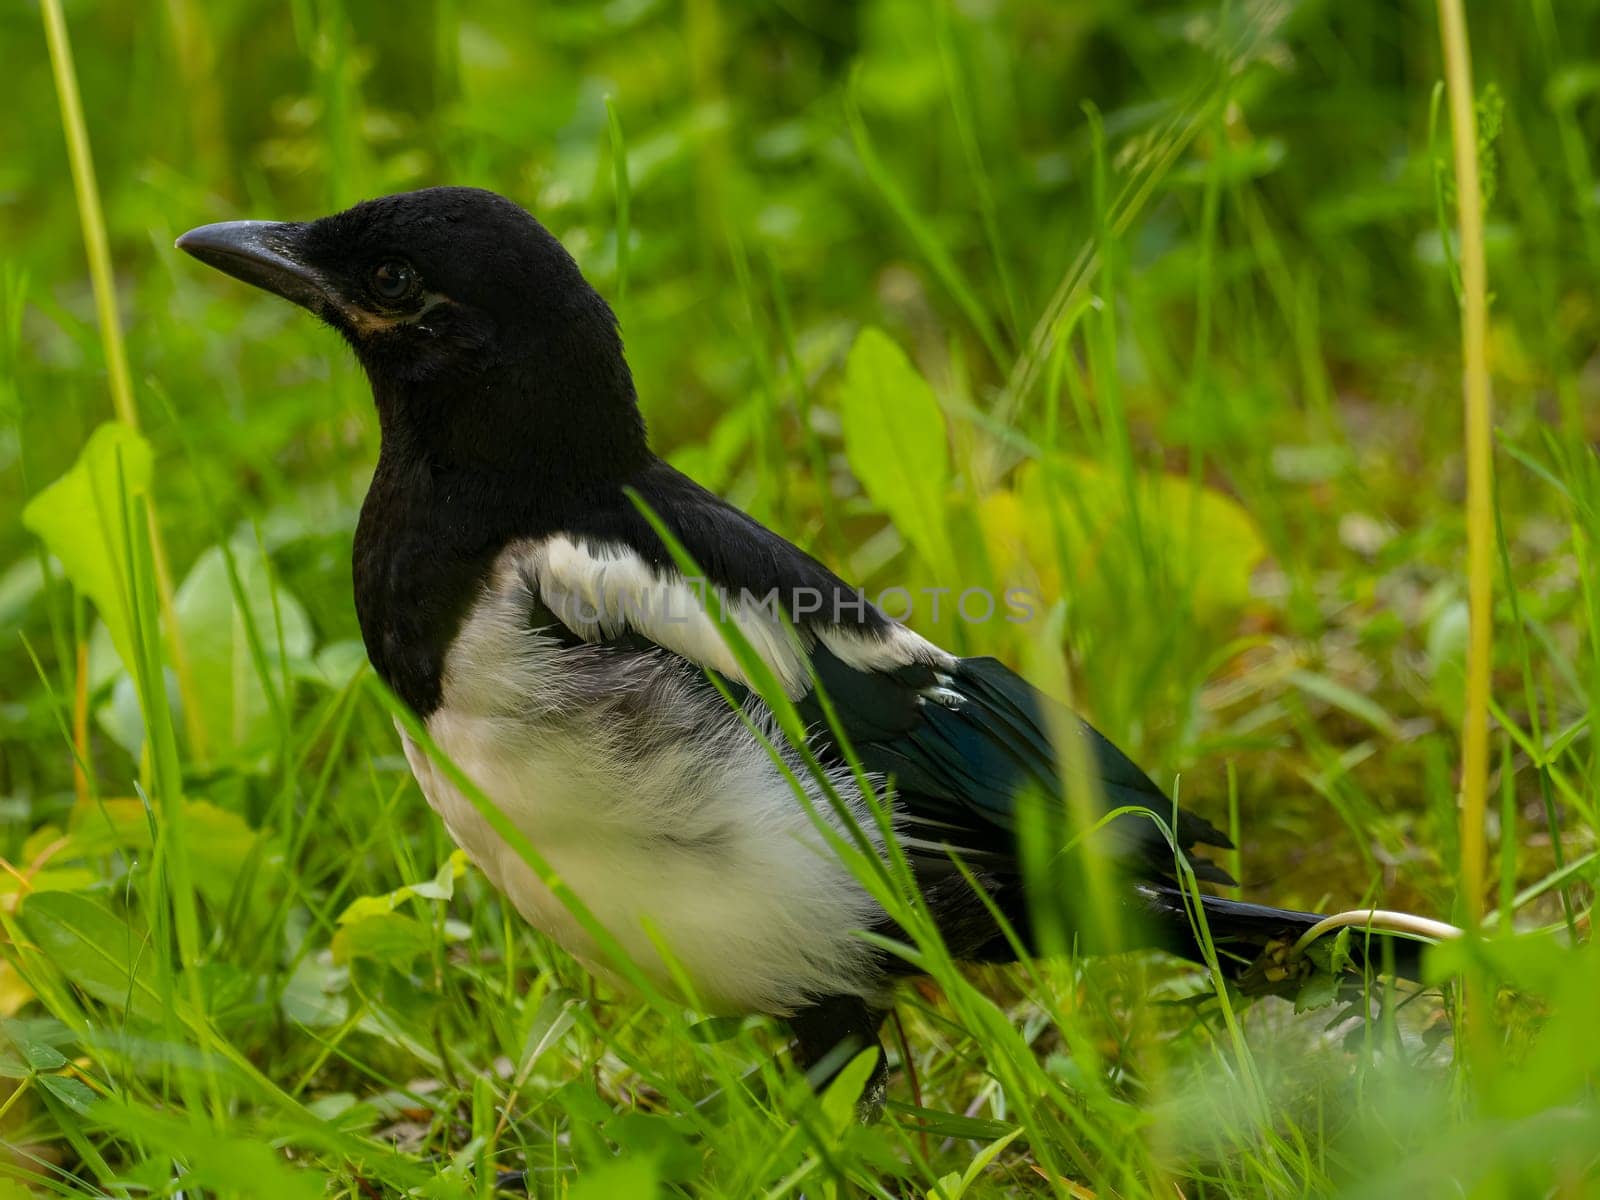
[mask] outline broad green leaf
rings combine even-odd
[[[945,520],[945,496],[951,476],[944,415],[930,388],[897,345],[879,329],[867,328],[860,333],[849,355],[840,401],[845,447],[851,468],[874,503],[891,518],[903,536],[930,565],[948,565],[954,561]]]
[[[316,655],[312,663],[302,665],[298,673],[300,677],[324,687],[336,690],[347,686],[368,662],[364,645],[358,640],[345,640],[325,645]]]
[[[1020,1126],[994,1140],[978,1152],[965,1171],[959,1175],[953,1172],[941,1177],[936,1186],[927,1193],[931,1200],[961,1200],[979,1176],[1005,1148],[1023,1132]]]
[[[64,1075],[40,1075],[35,1077],[36,1084],[73,1110],[81,1114],[86,1114],[94,1105],[97,1098],[92,1089],[75,1077]]]
[[[838,1136],[857,1122],[857,1106],[869,1077],[883,1052],[880,1047],[872,1046],[856,1054],[839,1072],[823,1092],[820,1101],[827,1126]]]
[[[284,659],[294,664],[310,656],[313,639],[309,620],[297,599],[278,583],[268,562],[255,542],[241,538],[231,549],[241,588],[263,652],[269,678],[264,683],[249,644],[244,615],[235,599],[222,549],[214,546],[202,553],[175,594],[174,609],[192,667],[194,701],[204,707],[207,727],[217,748],[230,748],[236,757],[248,757],[270,747],[276,732],[268,692],[282,693]]]
[[[404,902],[413,898],[446,901],[453,895],[454,883],[466,872],[468,861],[464,852],[457,848],[440,866],[432,880],[403,886],[385,894],[359,897],[352,901],[339,916],[338,921],[341,925],[351,924],[373,916],[391,912]]]
[[[1305,949],[1306,956],[1324,973],[1337,976],[1352,968],[1353,960],[1350,951],[1353,929],[1345,926],[1332,937],[1322,937]]]
[[[668,1181],[691,1181],[704,1172],[703,1153],[686,1127],[685,1117],[624,1110],[606,1122],[603,1131],[607,1139],[615,1143],[621,1156],[646,1159],[654,1165],[658,1178]]]
[[[334,935],[331,947],[335,962],[345,965],[358,957],[402,969],[409,967],[418,957],[427,953],[432,943],[432,935],[428,928],[413,918],[399,912],[388,912],[368,916],[341,926]]]
[[[238,1006],[252,1003],[256,978],[244,969],[226,961],[211,961],[200,965],[197,969],[206,1012],[214,1018]]]
[[[457,849],[440,866],[432,880],[411,885],[410,892],[414,897],[438,901],[448,901],[453,897],[454,883],[465,871],[466,862],[465,853]]]
[[[577,1011],[583,1004],[582,999],[568,989],[557,989],[546,995],[535,1015],[524,1040],[517,1076],[519,1082],[525,1078],[540,1057],[552,1046],[558,1043],[575,1024]]]
[[[568,1200],[615,1200],[624,1196],[630,1200],[651,1200],[660,1194],[660,1179],[658,1166],[653,1158],[641,1155],[634,1157],[624,1157],[586,1168],[580,1173],[567,1194]]]
[[[269,832],[254,830],[240,815],[203,800],[184,801],[183,817],[189,841],[189,855],[196,885],[207,900],[220,906],[230,901],[243,880],[252,884],[252,898],[259,901],[281,878],[281,851]],[[147,853],[152,847],[152,826],[142,801],[120,797],[75,810],[71,828],[74,856],[92,856],[116,848]]]
[[[10,1046],[18,1052],[28,1068],[34,1071],[53,1071],[65,1066],[69,1060],[56,1046],[41,1038],[27,1025],[19,1021],[5,1020],[0,1022],[0,1034]]]
[[[1266,555],[1265,543],[1254,520],[1230,497],[1182,477],[1163,474],[1140,474],[1130,487],[1113,470],[1089,460],[1062,458],[1023,466],[1013,491],[997,493],[983,500],[983,523],[996,578],[1006,586],[1036,587],[1046,599],[1070,593],[1077,605],[1115,615],[1124,609],[1128,586],[1140,584],[1135,548],[1141,545],[1153,568],[1180,590],[1195,618],[1201,621],[1231,619],[1251,600],[1251,574]]]
[[[135,760],[142,754],[145,732],[145,721],[137,690],[131,675],[117,667],[110,676],[114,681],[110,697],[96,709],[96,719],[100,729]],[[181,703],[175,675],[170,668],[163,667],[167,699],[174,728],[182,728]],[[116,655],[108,652],[106,659],[114,663]]]
[[[189,855],[196,886],[207,899],[218,905],[232,899],[240,885],[250,884],[252,903],[262,903],[266,892],[276,891],[281,880],[282,850],[271,830],[254,830],[241,815],[204,800],[193,800],[184,804],[185,829],[189,840]]]
[[[71,892],[43,892],[31,894],[22,905],[20,916],[24,929],[47,958],[70,981],[110,1008],[127,1011],[139,1019],[156,1023],[162,1019],[163,1001],[151,982],[152,971],[144,937],[121,918],[86,895]]]
[[[132,514],[131,499],[148,493],[152,471],[152,448],[138,433],[118,422],[101,425],[90,437],[72,468],[34,497],[23,510],[23,525],[39,537],[59,562],[75,589],[89,598],[100,615],[124,664],[131,664],[134,634],[128,601],[128,569],[125,536]]]
[[[1340,977],[1317,970],[1307,977],[1298,990],[1294,1002],[1294,1010],[1298,1014],[1322,1008],[1333,1003],[1338,999],[1341,983]]]
[[[36,870],[23,877],[0,872],[0,909],[13,910],[22,897],[32,892],[57,891],[76,891],[85,889],[101,878],[100,872],[79,866],[60,866]]]
[[[349,1013],[349,1003],[342,991],[348,981],[347,972],[327,961],[326,956],[312,956],[301,959],[286,982],[280,997],[280,1006],[285,1018],[292,1022],[315,1029],[336,1027],[344,1023]]]
[[[591,1080],[579,1077],[559,1087],[552,1095],[560,1109],[565,1111],[572,1120],[598,1126],[602,1125],[614,1115],[611,1105],[599,1096]]]
[[[1018,1127],[994,1141],[978,1152],[964,1173],[962,1181],[963,1191],[970,1187],[977,1178],[1010,1143],[1020,1136],[1022,1128]]]
[[[1023,1132],[1021,1126],[1010,1126],[1006,1123],[916,1106],[889,1098],[886,1104],[887,1111],[917,1122],[916,1128],[933,1136],[973,1140],[996,1139]]]

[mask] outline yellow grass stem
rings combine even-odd
[[[1492,488],[1491,402],[1487,357],[1487,295],[1476,119],[1468,37],[1461,0],[1437,0],[1452,128],[1460,254],[1467,493],[1469,628],[1464,716],[1460,826],[1462,895],[1466,925],[1473,930],[1481,923],[1486,872],[1485,823],[1489,769],[1488,720],[1492,646],[1492,582],[1494,543]]]
[[[139,423],[116,298],[107,232],[70,44],[60,0],[41,0],[41,13],[55,87],[58,98],[113,405],[117,419],[137,431]],[[153,504],[149,505],[151,542],[158,597],[192,751],[201,763],[207,757],[207,739],[174,611],[171,575]]]
[[[136,429],[139,425],[116,302],[108,239],[68,36],[59,0],[42,0],[41,9],[82,229],[114,409],[119,420]]]

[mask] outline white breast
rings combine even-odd
[[[785,776],[724,701],[701,686],[699,670],[670,653],[626,654],[599,646],[568,647],[527,627],[537,581],[514,555],[507,556],[446,657],[442,703],[426,723],[433,740],[527,836],[561,878],[649,977],[670,994],[678,993],[658,947],[666,947],[707,1011],[787,1013],[811,998],[839,994],[875,995],[882,984],[872,950],[855,933],[874,924],[882,912],[835,855]],[[423,791],[458,843],[529,921],[599,973],[613,977],[584,929],[408,738],[406,752]],[[843,770],[831,781],[865,830],[873,829],[853,780]],[[841,821],[797,762],[790,763],[821,817],[839,829]]]

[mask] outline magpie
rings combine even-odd
[[[1174,805],[1117,747],[992,658],[958,658],[887,616],[824,564],[691,480],[651,451],[615,316],[556,238],[517,204],[487,190],[442,186],[379,198],[310,222],[233,221],[192,229],[175,244],[204,263],[309,309],[348,341],[371,383],[382,443],[353,541],[354,602],[370,663],[444,753],[515,824],[649,980],[681,996],[668,955],[705,1011],[787,1019],[799,1062],[820,1083],[852,1049],[879,1049],[866,1103],[880,1101],[886,1077],[878,1034],[896,979],[912,969],[861,931],[899,932],[827,835],[861,839],[878,855],[893,838],[953,956],[968,961],[1010,961],[1044,900],[1073,918],[1079,876],[1061,872],[1060,896],[1026,896],[1017,833],[1025,796],[1062,796],[1063,759],[1076,759],[1110,818],[1092,841],[1137,940],[1203,961],[1182,877],[1228,881],[1198,848],[1231,846],[1215,825]],[[592,936],[403,728],[404,750],[422,791],[455,840],[526,919],[602,977],[616,974]],[[1199,902],[1224,964],[1251,970],[1319,923],[1319,916],[1205,896]],[[755,674],[787,695],[808,730],[802,746],[781,737]],[[863,785],[888,797],[890,821],[874,821]],[[734,626],[751,653],[736,653],[723,622]]]

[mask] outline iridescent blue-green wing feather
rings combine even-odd
[[[812,658],[817,682],[863,767],[892,779],[907,836],[926,852],[943,847],[993,863],[1013,861],[1019,799],[1028,794],[1053,797],[1061,794],[1062,767],[1051,739],[1052,724],[1078,741],[1083,769],[1100,795],[1104,811],[1132,807],[1150,811],[1168,825],[1178,846],[1186,853],[1197,844],[1228,847],[1228,838],[1210,823],[1175,806],[1135,764],[1090,725],[1063,709],[1048,713],[1049,700],[994,658],[957,659],[949,670],[911,664],[901,670],[868,672],[854,669],[820,646]],[[1112,820],[1102,843],[1113,858],[1136,874],[1168,878],[1176,873],[1174,850],[1159,826],[1147,817],[1129,813]],[[1199,878],[1225,881],[1227,876],[1206,859],[1188,856]],[[801,706],[821,726],[821,706],[811,697]]]

